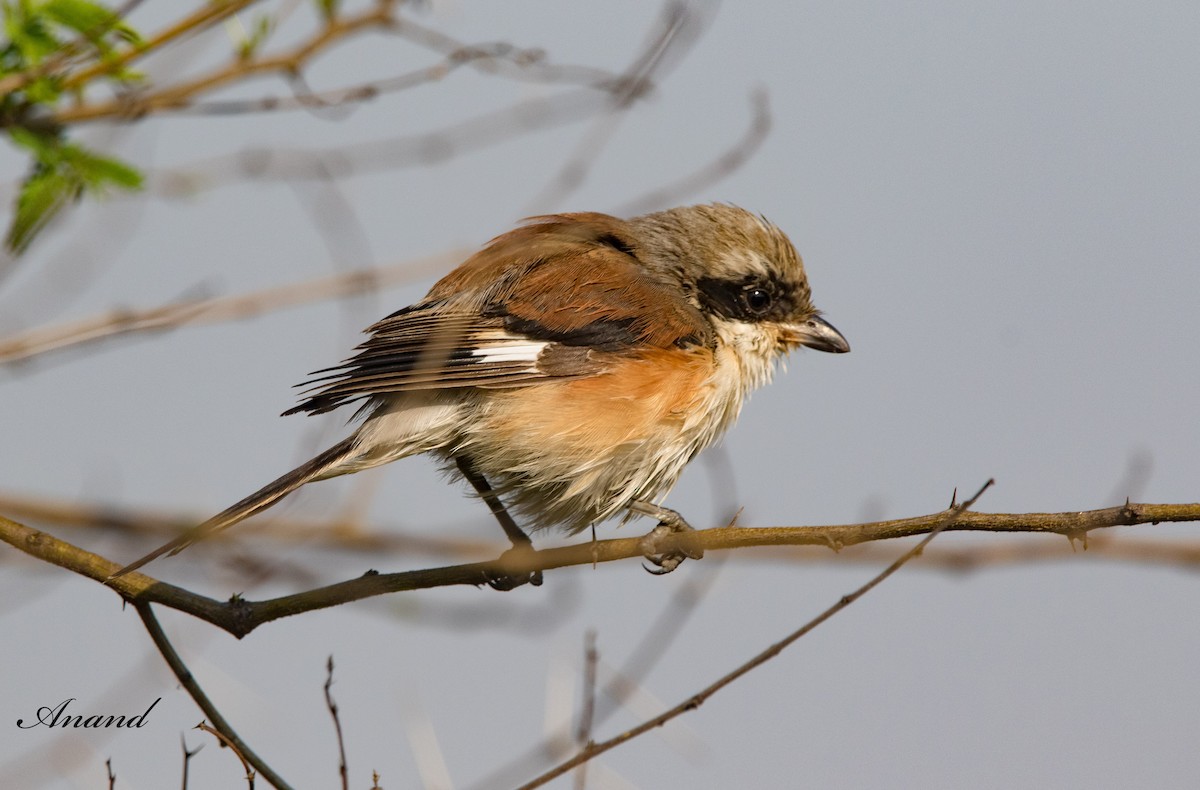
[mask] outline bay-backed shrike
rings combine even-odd
[[[770,380],[777,360],[797,346],[838,353],[850,351],[846,339],[815,310],[801,259],[784,233],[765,219],[731,205],[715,204],[670,209],[625,220],[595,212],[541,216],[499,237],[436,283],[424,299],[369,326],[370,337],[343,364],[316,372],[301,404],[284,413],[321,414],[357,401],[361,423],[350,437],[122,570],[123,574],[264,510],[306,483],[363,470],[419,453],[433,453],[449,470],[459,472],[488,504],[517,550],[531,543],[516,521],[535,531],[556,527],[573,534],[615,515],[650,515],[661,522],[648,539],[690,528],[678,514],[656,504],[675,484],[686,464],[734,423],[748,392]],[[646,540],[647,556],[665,573],[684,557],[655,551],[654,540]],[[541,580],[535,573],[526,579],[497,579],[494,587]]]

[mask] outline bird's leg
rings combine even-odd
[[[658,519],[658,525],[641,539],[640,546],[646,559],[656,567],[646,567],[648,571],[656,575],[666,574],[674,570],[686,559],[702,559],[703,553],[702,549],[682,548],[675,548],[669,551],[663,551],[661,545],[665,540],[678,533],[691,532],[695,529],[676,511],[649,502],[635,501],[628,506],[631,511]]]
[[[506,510],[505,506],[486,479],[466,456],[456,456],[455,461],[458,468],[465,478],[487,504],[514,547],[500,556],[502,560],[509,556],[518,556],[533,551],[532,541]],[[508,575],[489,577],[487,582],[494,590],[510,590],[527,583],[540,587],[543,581],[542,571],[536,570],[524,576],[516,575]]]

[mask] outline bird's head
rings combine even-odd
[[[786,235],[767,219],[726,203],[679,207],[630,219],[641,242],[637,254],[645,265],[678,281],[692,303],[708,317],[718,335],[732,344],[773,356],[803,346],[826,352],[845,353],[851,349],[847,341],[814,307],[802,260]]]

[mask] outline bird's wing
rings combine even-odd
[[[572,214],[547,219],[567,225],[569,233],[547,232],[547,222],[518,229],[498,239],[436,285],[424,301],[385,318],[367,329],[371,336],[359,346],[356,354],[340,365],[316,372],[306,383],[305,400],[284,414],[300,412],[322,413],[359,399],[411,390],[474,387],[514,387],[549,378],[573,378],[601,374],[616,356],[641,348],[683,346],[709,342],[709,325],[678,289],[653,276],[637,261],[631,247],[611,232],[584,232],[596,223],[571,222]],[[469,281],[481,271],[489,271],[489,279],[478,284]]]

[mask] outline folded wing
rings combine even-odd
[[[421,389],[517,387],[548,378],[574,378],[602,374],[618,357],[644,349],[709,343],[709,326],[696,308],[638,261],[634,245],[622,236],[623,222],[603,214],[550,216],[501,236],[433,287],[427,299],[369,326],[370,337],[341,365],[318,371],[304,384],[306,400],[285,413],[323,413],[362,399]]]

